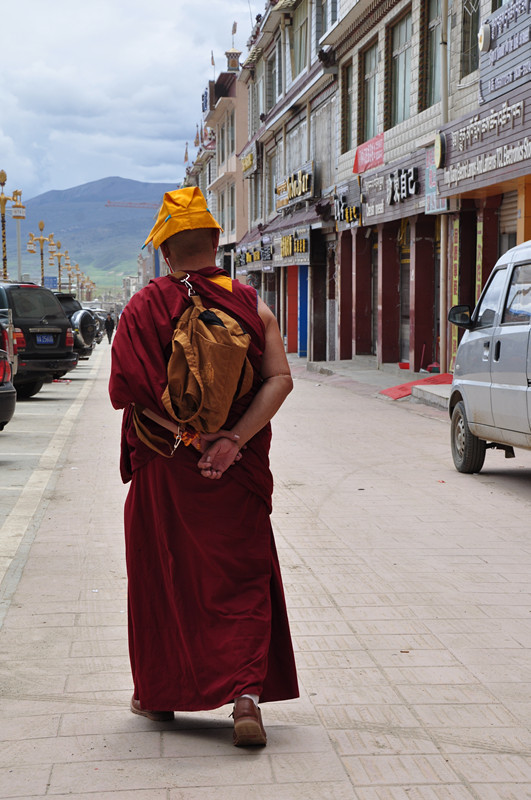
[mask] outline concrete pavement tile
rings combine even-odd
[[[144,731],[151,732],[160,730],[162,724],[156,724],[146,718],[130,713],[128,704],[119,709],[106,709],[102,708],[91,710],[86,709],[73,713],[66,709],[60,720],[59,731],[60,736],[104,735],[122,733],[131,733],[135,734]],[[164,723],[164,727],[173,723]]]
[[[350,652],[362,649],[358,639],[353,634],[348,635],[316,635],[312,636],[298,635],[294,640],[296,650],[311,652],[343,651]]]
[[[482,800],[531,800],[531,783],[498,783],[494,784],[476,783],[471,787]]]
[[[394,649],[401,650],[427,650],[444,649],[444,645],[440,639],[434,635],[430,634],[361,634],[357,633],[357,638],[368,650],[373,651]]]
[[[312,692],[326,688],[326,690],[337,689],[343,693],[357,690],[361,687],[387,687],[389,683],[380,669],[372,667],[364,668],[355,667],[347,669],[335,669],[331,668],[319,669],[301,669],[300,678],[307,691]]]
[[[526,647],[520,635],[513,636],[495,631],[490,633],[486,632],[480,633],[443,633],[439,634],[440,641],[447,647],[457,653],[464,648],[478,649],[480,651],[487,649],[505,648]],[[530,647],[531,645],[531,636],[530,638]]]
[[[280,783],[320,782],[347,781],[347,776],[342,761],[331,748],[326,752],[312,753],[310,759],[306,753],[277,753],[271,759],[271,763],[274,779]]]
[[[407,650],[403,648],[400,650],[373,650],[371,653],[372,658],[383,667],[404,667],[408,668],[413,667],[437,667],[462,666],[461,661],[455,655],[448,651],[443,649],[435,649],[431,650],[425,649],[411,649]],[[390,674],[386,670],[386,675]]]
[[[442,684],[446,685],[461,684],[469,685],[480,682],[473,672],[464,667],[460,666],[439,666],[429,667],[425,666],[397,667],[386,668],[385,673],[390,682],[395,685],[400,686],[404,684],[420,685],[425,684]]]
[[[527,784],[531,783],[531,759],[517,755],[496,753],[480,754],[448,754],[448,763],[470,783],[520,783]]]
[[[118,640],[127,642],[127,616],[125,612],[121,616],[121,625],[94,627],[78,625],[71,631],[71,639],[75,641],[89,641],[96,642],[102,640],[112,641],[113,640]]]
[[[482,800],[487,800],[481,795],[477,796],[463,786],[455,784],[448,786],[439,786],[417,785],[413,786],[409,785],[402,787],[395,787],[391,786],[367,788],[363,787],[357,789],[359,800],[477,800],[480,796]],[[498,798],[492,798],[492,800],[498,800]]]
[[[418,620],[407,620],[402,619],[390,620],[359,620],[351,623],[354,632],[359,636],[378,635],[393,635],[416,636],[420,634],[428,635],[431,632],[425,623]]]
[[[448,727],[456,730],[478,727],[492,728],[517,726],[518,722],[514,715],[501,704],[481,704],[467,703],[461,704],[456,703],[443,705],[418,705],[413,707],[415,714],[422,723],[430,727]]]
[[[378,704],[360,705],[328,705],[318,706],[317,710],[324,726],[331,730],[360,730],[368,726],[372,727],[376,725],[382,727],[382,732],[388,732],[390,728],[413,728],[418,726],[418,720],[405,705],[395,704]]]
[[[219,727],[188,729],[180,731],[166,729],[162,734],[162,756],[176,758],[199,756],[226,755],[227,742],[231,743],[233,727],[231,722],[223,728]],[[268,733],[267,754],[307,753],[317,757],[321,754],[334,753],[329,737],[317,720],[313,726],[295,725],[270,725],[266,713],[264,717],[264,724]]]
[[[235,748],[228,742],[226,756],[219,757],[181,758],[154,758],[83,763],[55,764],[52,769],[48,794],[52,796],[78,792],[80,786],[90,787],[94,794],[116,790],[130,790],[168,789],[186,787],[213,787],[224,784],[233,786],[242,785],[271,784],[274,780],[270,761],[264,751],[257,754],[244,751],[234,754]]]
[[[320,622],[308,620],[305,621],[293,622],[290,626],[292,634],[296,639],[299,635],[306,636],[315,636],[335,634],[340,635],[348,635],[353,633],[348,623],[343,621],[336,621]]]
[[[496,702],[495,696],[484,687],[478,683],[466,685],[460,684],[447,685],[443,684],[419,685],[412,686],[405,684],[400,685],[400,694],[409,702],[413,704],[445,704],[476,704],[480,703],[487,704]]]
[[[216,786],[215,800],[249,800],[251,796],[253,800],[325,800],[359,800],[359,796],[348,780],[343,782],[302,782],[298,784],[281,784],[277,782],[271,785],[256,785],[252,787],[252,796],[248,787],[226,786]],[[205,789],[174,789],[170,791],[168,800],[205,800]]]
[[[120,657],[126,660],[129,659],[127,638],[125,627],[124,630],[124,635],[121,639],[101,640],[96,639],[72,642],[70,646],[70,651],[68,655],[72,658],[90,658],[98,656],[103,658],[108,657]]]
[[[311,621],[315,623],[324,622],[324,623],[335,622],[342,624],[344,617],[343,611],[332,606],[314,608],[308,607],[295,607],[290,605],[288,610],[290,618],[293,623],[300,622]]]
[[[487,685],[496,684],[514,683],[531,685],[531,663],[523,664],[514,662],[509,665],[505,664],[471,665],[469,667],[470,671],[483,683]]]
[[[11,609],[6,616],[4,626],[8,629],[25,630],[35,628],[42,628],[46,627],[47,630],[58,627],[64,627],[69,628],[74,626],[76,615],[67,611],[63,613],[50,614],[28,613],[24,611],[22,612],[17,609]]]
[[[394,687],[385,684],[380,686],[370,685],[359,685],[353,684],[347,690],[343,687],[329,687],[327,686],[317,687],[309,693],[313,700],[316,706],[328,705],[332,706],[344,704],[346,700],[350,704],[354,705],[358,704],[363,705],[377,705],[387,702],[396,704],[402,702],[400,695],[395,691]]]
[[[89,785],[85,794],[83,791],[68,794],[68,800],[167,800],[168,794],[166,789],[157,789],[159,790],[148,789],[144,791],[140,790],[126,791],[113,790],[109,792],[99,792],[95,794]],[[37,800],[41,795],[25,798],[25,800]],[[82,790],[82,786],[77,788]]]
[[[340,670],[372,666],[373,662],[370,655],[364,651],[360,650],[350,652],[346,651],[316,651],[316,652],[296,650],[296,659],[299,671],[305,669],[323,669]]]
[[[46,738],[57,736],[60,722],[60,715],[46,716],[40,715],[30,715],[11,718],[2,717],[0,729],[0,743],[38,738]]]
[[[367,620],[397,620],[410,619],[415,616],[410,608],[406,606],[393,606],[389,605],[367,606],[357,605],[359,606],[351,606],[342,608],[342,614],[345,619],[350,621]]]
[[[0,798],[22,798],[25,800],[34,795],[38,797],[42,797],[46,794],[48,782],[50,774],[50,766],[21,767],[17,765],[4,769],[0,769]]]
[[[351,755],[381,755],[430,754],[438,754],[438,747],[423,728],[416,728],[402,728],[396,733],[389,733],[383,730],[330,731],[330,737],[335,744],[337,753],[341,757]]]
[[[106,710],[104,703],[92,698],[66,696],[62,693],[52,694],[32,695],[28,692],[27,694],[15,693],[10,696],[0,696],[0,720],[22,717],[62,714],[66,712],[71,713],[84,713],[88,708]],[[123,701],[119,704],[115,704],[117,708],[123,707],[128,708],[128,702]]]
[[[466,728],[460,727],[453,729],[430,726],[430,733],[442,751],[450,753],[457,753],[475,751],[487,753],[508,753],[531,756],[531,729],[523,727],[518,727],[504,727],[498,726]]]
[[[529,654],[526,648],[522,647],[514,647],[510,648],[498,647],[493,648],[463,648],[459,649],[453,648],[455,656],[463,663],[470,667],[473,666],[486,664],[497,665],[504,665],[510,669],[513,665],[517,668],[529,664]]]
[[[158,758],[161,754],[161,741],[159,732],[155,731],[152,733],[142,732],[134,734],[112,734],[68,737],[64,736],[54,736],[49,738],[31,739],[27,741],[0,742],[0,767],[6,767],[14,763],[20,766],[47,764],[54,764],[66,762],[77,763],[88,761],[143,759]]]
[[[376,756],[347,756],[342,759],[355,787],[381,785],[440,784],[457,784],[462,783],[457,775],[443,757],[436,755],[380,755]]]
[[[87,673],[68,676],[65,689],[66,693],[110,691],[109,692],[125,690],[129,689],[132,684],[131,673],[124,671],[125,666],[120,659],[122,668],[119,672],[106,672],[103,674],[97,674]]]
[[[125,623],[125,611],[117,611],[114,613],[98,612],[94,612],[83,614],[75,614],[75,625],[81,627],[97,628],[118,626]]]

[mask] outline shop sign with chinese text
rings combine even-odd
[[[281,182],[277,184],[275,188],[276,196],[276,208],[277,212],[283,209],[305,200],[312,198],[314,193],[314,166],[312,161],[301,166],[299,169],[288,176]]]

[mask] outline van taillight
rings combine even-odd
[[[73,333],[71,328],[68,328],[66,334],[66,346],[68,347],[72,347],[73,349],[74,343],[74,338]]]
[[[25,349],[26,345],[25,339],[23,331],[19,328],[14,328],[14,343],[17,349],[17,351]]]

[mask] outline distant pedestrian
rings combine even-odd
[[[114,321],[110,313],[108,313],[104,324],[108,339],[110,345],[111,341],[115,325]]]

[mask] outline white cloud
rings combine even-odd
[[[2,81],[0,85],[0,168],[7,172],[6,194],[14,188],[21,188],[24,200],[51,189],[62,189],[112,175],[148,181],[173,181],[183,177],[185,141],[192,152],[197,123],[201,121],[201,94],[214,73],[210,59],[213,50],[218,73],[225,65],[224,51],[232,46],[232,21],[239,23],[234,45],[245,53],[253,16],[264,11],[265,2],[210,0],[207,5],[176,0],[100,0],[82,4],[64,0],[26,0],[21,4],[9,3],[2,10]]]

